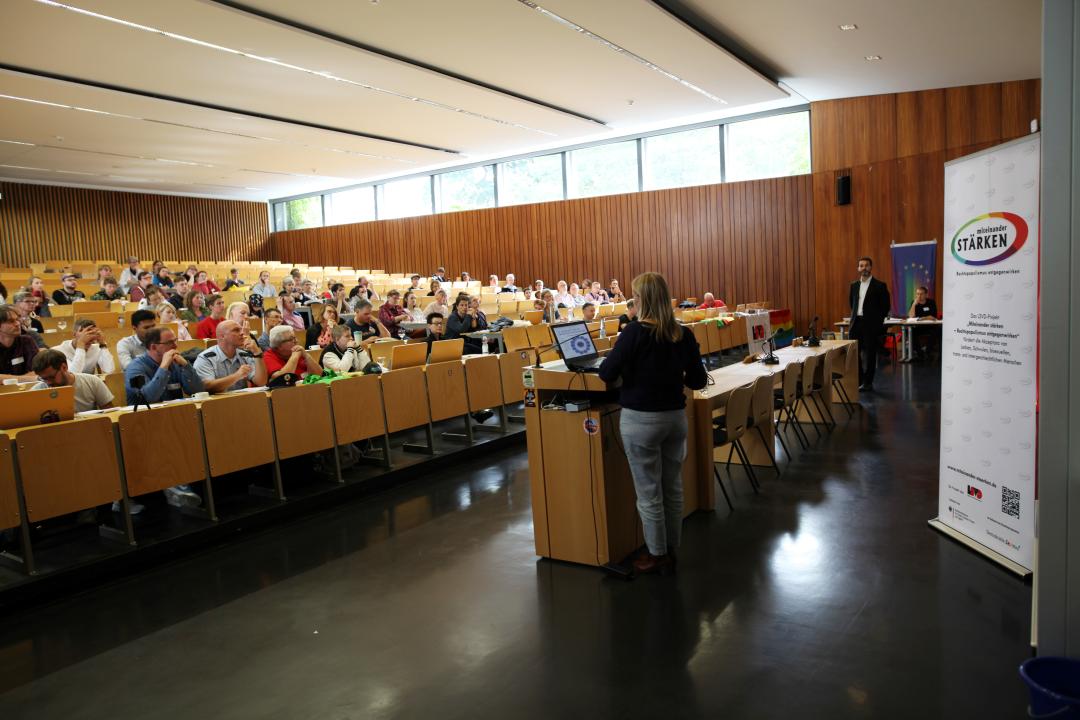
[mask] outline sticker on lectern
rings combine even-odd
[[[534,388],[534,380],[533,373],[531,368],[526,368],[523,372],[522,378],[523,386],[526,388]]]
[[[598,432],[599,428],[597,420],[588,416],[583,422],[583,428],[585,433],[589,435],[594,435]]]
[[[535,390],[531,388],[525,390],[524,399],[524,405],[527,407],[536,407]]]

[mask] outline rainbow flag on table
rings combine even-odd
[[[924,242],[897,244],[891,245],[892,257],[892,287],[890,288],[892,300],[892,314],[897,317],[906,317],[909,307],[914,300],[916,287],[925,286],[929,289],[929,296],[935,297],[934,281],[936,273],[937,240]]]
[[[769,310],[771,328],[775,335],[775,344],[777,348],[787,347],[792,343],[794,336],[794,327],[792,313],[790,309]]]

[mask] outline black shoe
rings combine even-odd
[[[472,414],[472,418],[479,424],[483,424],[486,420],[490,419],[494,415],[493,411],[489,409],[485,409]]]

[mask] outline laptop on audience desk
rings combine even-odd
[[[584,321],[552,325],[551,329],[554,336],[557,349],[568,369],[575,372],[597,372],[602,361],[587,325]]]
[[[38,390],[29,390],[0,396],[0,428],[7,430],[74,419],[74,386],[65,386]]]

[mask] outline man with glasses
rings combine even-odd
[[[148,403],[179,399],[203,390],[202,382],[191,366],[176,349],[176,336],[173,330],[167,327],[153,327],[146,332],[143,340],[146,353],[132,360],[125,370],[125,387],[128,405],[140,399]]]
[[[174,331],[167,327],[153,327],[146,332],[144,337],[145,353],[131,361],[125,371],[125,387],[128,405],[139,401],[153,403],[181,398],[203,390],[203,385],[191,366],[176,349],[176,337]],[[163,490],[168,503],[176,507],[195,507],[201,504],[201,498],[186,485],[179,485]],[[134,502],[131,507],[132,515],[142,511],[143,505]],[[113,511],[119,511],[119,504],[114,502]]]
[[[0,305],[0,380],[15,379],[26,381],[36,378],[31,369],[31,362],[38,352],[38,347],[32,338],[23,334],[20,314],[14,307],[7,305]]]
[[[63,353],[55,349],[48,349],[39,353],[32,362],[32,370],[40,380],[32,389],[46,389],[52,387],[74,386],[74,406],[76,412],[84,412],[97,409],[107,409],[113,407],[114,397],[102,379],[96,375],[70,371],[67,359]]]
[[[85,299],[85,294],[77,289],[78,277],[73,273],[67,272],[62,275],[62,287],[56,290],[52,294],[53,302],[59,305],[68,305],[72,304],[76,301]]]

